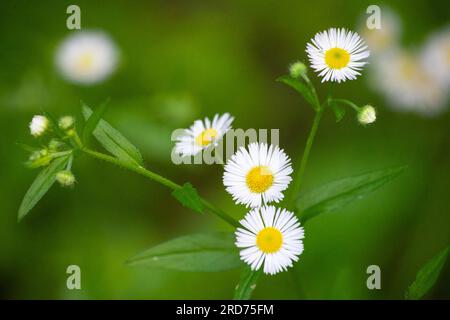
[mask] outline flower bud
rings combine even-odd
[[[375,122],[376,118],[376,112],[375,108],[369,105],[366,105],[360,109],[357,116],[358,120],[361,124],[366,125]]]
[[[71,171],[67,170],[62,170],[64,171],[59,171],[56,176],[56,180],[60,183],[61,186],[66,187],[72,187],[75,182],[75,178]]]
[[[35,136],[33,137],[38,137],[45,133],[49,126],[49,121],[45,116],[39,115],[35,115],[29,125],[31,135]]]
[[[301,62],[296,62],[292,64],[291,64],[289,68],[289,72],[291,76],[291,77],[296,78],[300,77],[301,75],[306,74],[307,70],[307,67]]]
[[[49,143],[48,147],[50,151],[57,151],[61,150],[64,145],[64,143],[56,139],[51,139]]]
[[[27,164],[30,168],[34,168],[46,166],[51,162],[52,158],[47,149],[41,149],[43,150],[34,151],[30,156],[28,160]]]
[[[67,136],[70,137],[75,137],[76,135],[76,131],[73,129],[69,129],[67,132]]]
[[[71,129],[73,126],[75,121],[73,117],[71,116],[64,116],[59,119],[58,125],[60,129],[65,130]]]
[[[31,154],[29,158],[29,161],[32,162],[33,162],[39,159],[40,157],[41,159],[41,151],[39,150],[40,151],[35,151],[32,153]]]

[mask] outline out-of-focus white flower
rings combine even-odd
[[[175,147],[175,152],[184,156],[190,156],[195,155],[202,150],[206,149],[212,145],[216,145],[226,132],[231,128],[231,124],[234,119],[230,114],[226,113],[220,116],[216,114],[211,123],[210,119],[206,117],[204,121],[200,120],[196,120],[192,126],[188,129],[184,130],[184,134],[178,137]]]
[[[272,206],[263,207],[254,209],[247,214],[240,222],[243,228],[238,228],[236,232],[236,246],[243,249],[240,252],[240,256],[243,261],[250,265],[252,270],[258,270],[263,266],[264,273],[272,275],[287,270],[288,267],[292,267],[294,261],[297,261],[303,250],[304,229],[300,225],[299,221],[292,212]]]
[[[371,55],[364,41],[356,32],[348,31],[343,28],[340,29],[332,28],[325,31],[317,33],[308,45],[306,50],[312,67],[322,78],[322,82],[327,81],[331,81],[338,82],[355,79],[359,75],[362,68],[367,62],[363,60]]]
[[[368,29],[365,22],[367,17],[368,16],[364,16],[364,22],[361,28],[361,33],[362,37],[366,40],[367,44],[374,55],[382,54],[390,50],[391,48],[396,47],[400,40],[401,34],[401,23],[399,18],[397,14],[388,8],[383,7],[381,10],[381,29]]]
[[[358,120],[361,124],[365,125],[370,124],[376,121],[376,111],[374,107],[369,105],[366,105],[360,109],[357,115]]]
[[[435,33],[430,36],[426,44],[422,53],[422,57],[424,65],[432,76],[438,81],[443,88],[448,88],[450,85],[450,25],[441,30]]]
[[[35,136],[33,137],[38,137],[45,133],[49,126],[49,121],[45,116],[39,115],[35,115],[29,125],[31,135]]]
[[[248,150],[242,147],[230,158],[225,166],[225,170],[223,178],[224,185],[235,201],[250,207],[258,207],[264,204],[272,202],[278,202],[284,198],[283,191],[286,190],[292,179],[290,175],[292,172],[291,161],[284,151],[277,146],[269,145],[265,143],[252,143],[248,146]]]
[[[443,111],[446,105],[448,95],[448,91],[443,89],[432,75],[432,71],[425,67],[420,56],[398,49],[391,51],[387,54],[378,57],[373,63],[373,86],[384,94],[388,101],[389,106],[395,109],[413,111],[424,115],[431,116]]]
[[[98,31],[81,31],[70,35],[63,41],[57,51],[56,58],[56,63],[59,70],[63,77],[72,82],[88,85],[99,82],[105,79],[115,70],[118,59],[118,50],[110,37],[103,33]]]

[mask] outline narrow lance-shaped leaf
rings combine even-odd
[[[319,214],[337,210],[354,201],[361,199],[369,193],[374,191],[399,175],[405,169],[404,165],[400,167],[395,167],[379,170],[364,174],[339,180],[326,184],[303,195],[297,200],[297,208],[299,209],[300,219],[304,222]]]
[[[106,100],[106,101],[102,103],[99,107],[97,107],[87,120],[87,121],[83,130],[82,138],[85,145],[88,145],[90,138],[100,121],[106,109],[109,99]]]
[[[239,258],[239,253],[234,243],[234,235],[226,233],[206,233],[204,234],[196,234],[180,237],[161,244],[147,250],[133,257],[127,261],[127,265],[134,266],[156,267],[174,270],[198,272],[214,272],[227,270],[239,267],[242,263]]]
[[[42,170],[38,175],[26,193],[23,199],[18,212],[18,220],[20,221],[38,202],[47,192],[56,180],[56,175],[59,171],[63,170],[69,159],[69,156],[63,156],[52,161],[49,166]]]
[[[316,109],[316,105],[314,97],[314,94],[313,94],[308,86],[300,80],[292,77],[289,75],[285,75],[278,78],[277,81],[285,84],[289,86],[295,90],[302,95],[309,104],[315,109]]]
[[[262,268],[256,271],[252,271],[250,267],[246,267],[241,274],[240,281],[236,287],[234,293],[233,300],[249,300],[253,292],[256,287],[256,284],[262,272]]]
[[[121,160],[126,161],[135,165],[143,165],[143,160],[141,155],[138,149],[127,139],[117,130],[104,120],[100,120],[97,126],[94,130],[93,133],[96,138],[103,147],[112,154]],[[87,119],[92,115],[92,111],[87,105],[83,105],[82,108],[83,116]]]
[[[424,265],[417,274],[415,281],[411,284],[406,293],[404,298],[411,300],[421,299],[433,286],[437,280],[450,252],[450,246],[445,249],[435,256]]]
[[[199,213],[204,213],[204,206],[202,201],[198,194],[197,190],[190,183],[186,183],[180,188],[176,189],[172,192],[172,196],[176,198],[182,205]]]

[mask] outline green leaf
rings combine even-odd
[[[336,118],[336,122],[339,123],[344,117],[346,113],[346,109],[343,107],[337,104],[333,103],[332,105],[331,103],[331,107],[334,113]]]
[[[206,233],[204,234],[196,234],[180,237],[158,245],[139,254],[128,260],[127,264],[131,266],[137,266],[156,267],[174,270],[198,272],[214,272],[232,269],[242,265],[239,256],[239,252],[234,244],[235,238],[233,234],[223,233]]]
[[[233,300],[249,300],[256,286],[257,281],[261,274],[263,269],[261,268],[257,271],[253,271],[250,267],[246,267],[241,274],[240,281],[236,287],[234,293]]]
[[[82,137],[84,145],[88,145],[90,138],[100,121],[106,109],[109,99],[108,99],[104,102],[97,108],[94,111],[89,117],[84,127]],[[85,105],[83,102],[81,103]]]
[[[18,212],[18,221],[20,221],[38,202],[47,192],[56,180],[56,175],[59,171],[63,170],[65,166],[69,160],[70,156],[63,156],[52,161],[49,166],[42,170],[38,175],[30,187],[27,191],[23,199]]]
[[[135,165],[143,165],[143,160],[141,155],[138,149],[127,139],[117,130],[104,120],[99,120],[97,127],[94,129],[93,133],[96,138],[103,147],[112,154],[121,160],[126,161]],[[87,105],[83,104],[82,108],[82,112],[85,119],[89,119],[92,113],[92,111]]]
[[[420,270],[417,274],[415,281],[411,284],[406,293],[405,296],[406,299],[413,300],[421,299],[433,286],[437,280],[450,252],[450,246],[449,246],[434,257],[425,264]]]
[[[306,84],[305,84],[298,79],[294,78],[289,75],[285,75],[278,78],[277,81],[285,84],[289,86],[295,90],[302,95],[309,104],[315,108],[316,108],[315,103],[314,95]]]
[[[399,175],[406,167],[400,166],[375,171],[368,173],[335,181],[327,184],[311,191],[305,194],[298,199],[297,204],[301,220],[304,222],[319,214],[328,212],[335,211],[354,201],[361,199],[369,193],[374,191]]]
[[[173,197],[175,197],[182,205],[199,213],[204,213],[204,206],[202,201],[198,194],[197,190],[190,183],[186,183],[180,188],[176,189],[171,193]]]

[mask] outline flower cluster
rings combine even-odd
[[[224,167],[223,182],[225,189],[236,203],[246,206],[249,210],[239,223],[201,198],[190,184],[180,185],[145,168],[139,151],[117,131],[109,126],[98,127],[104,108],[99,107],[93,117],[89,115],[92,111],[84,105],[83,113],[88,115],[81,141],[76,130],[74,117],[64,116],[56,121],[45,115],[35,115],[30,124],[30,132],[35,138],[42,139],[49,132],[53,133],[42,149],[33,150],[28,162],[30,167],[50,166],[46,173],[50,182],[58,181],[63,188],[73,186],[76,180],[71,170],[74,154],[85,153],[95,158],[115,164],[141,174],[172,189],[172,195],[183,204],[196,211],[202,212],[205,207],[236,227],[235,244],[240,250],[240,258],[254,271],[262,269],[264,273],[273,275],[292,267],[303,251],[304,230],[295,214],[281,206],[280,202],[285,200],[285,192],[293,180],[290,176],[293,172],[291,159],[281,147],[263,142],[253,142],[239,148],[227,161]],[[363,40],[356,32],[332,28],[315,35],[306,48],[312,67],[324,81],[341,82],[356,79],[366,62],[369,52]],[[116,53],[113,45],[104,35],[97,33],[77,33],[66,40],[58,52],[58,63],[61,73],[69,80],[86,84],[101,81],[113,71],[116,61]],[[280,79],[303,95],[317,113],[291,195],[297,196],[308,155],[321,115],[326,108],[332,108],[338,118],[342,119],[342,105],[350,106],[356,113],[358,121],[365,125],[376,121],[376,110],[370,105],[360,107],[348,100],[329,98],[321,103],[315,89],[307,75],[307,68],[301,61],[290,65],[289,75]],[[176,139],[175,152],[183,157],[195,156],[217,146],[231,128],[234,119],[229,113],[221,115],[216,114],[212,119],[197,120]],[[89,149],[89,138],[96,129],[103,133],[95,137],[113,156],[100,153]],[[25,202],[24,210],[19,209],[19,218],[23,216],[32,206]]]
[[[303,251],[304,230],[294,213],[282,208],[275,207],[270,203],[278,203],[284,199],[284,193],[292,180],[291,175],[293,171],[290,157],[278,146],[260,142],[253,142],[246,147],[242,147],[228,159],[224,167],[223,182],[226,190],[237,204],[242,204],[251,209],[240,222],[241,226],[236,229],[236,246],[241,249],[240,258],[250,266],[252,270],[258,270],[262,267],[265,274],[275,274],[292,266]],[[312,67],[324,81],[342,82],[355,79],[366,62],[369,52],[363,40],[357,33],[341,29],[332,28],[316,35],[307,46],[307,51]],[[198,120],[178,138],[175,147],[175,152],[183,156],[194,156],[206,149],[215,147],[231,127],[233,117],[226,113],[220,116],[216,114],[213,119]],[[356,111],[358,121],[364,125],[372,123],[376,120],[376,111],[371,105],[359,107],[350,101],[341,99],[328,100],[328,105],[347,104]],[[307,68],[302,62],[294,62],[289,69],[290,77],[295,81],[304,81],[307,86],[312,86],[307,75]],[[316,91],[308,89],[313,96]]]
[[[290,176],[293,171],[290,158],[278,146],[255,142],[249,144],[247,148],[242,147],[233,155],[228,160],[224,168],[223,183],[237,204],[242,204],[253,209],[240,221],[241,226],[236,231],[236,246],[242,249],[240,253],[241,259],[251,266],[251,270],[259,270],[262,266],[265,274],[275,274],[292,266],[293,262],[298,260],[298,256],[302,253],[304,232],[298,220],[293,213],[285,209],[277,208],[267,204],[281,201],[284,197],[284,193],[292,179]],[[196,155],[201,151],[217,145],[219,141],[231,127],[233,117],[226,113],[220,116],[216,114],[211,122],[207,117],[204,121],[198,120],[189,128],[185,130],[185,134],[179,137],[174,150],[184,156]]]
[[[73,149],[69,142],[77,132],[74,129],[75,121],[73,117],[69,116],[62,116],[57,123],[53,123],[46,115],[35,115],[32,119],[29,125],[30,133],[35,138],[43,139],[45,135],[51,132],[56,137],[49,137],[48,143],[44,143],[44,147],[37,149],[27,147],[31,152],[27,162],[27,165],[32,168],[44,167],[49,165],[53,161],[58,158],[67,157],[69,158],[66,168],[57,172],[55,177],[62,187],[72,187],[76,181],[71,169],[73,154]]]

